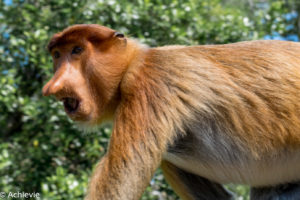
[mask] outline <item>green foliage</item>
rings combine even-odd
[[[82,199],[86,190],[87,182],[93,167],[104,153],[110,134],[110,125],[106,125],[92,134],[81,133],[67,117],[64,112],[61,103],[56,102],[54,98],[46,98],[41,96],[41,89],[43,85],[50,77],[52,73],[52,64],[45,48],[51,35],[72,24],[85,23],[93,23],[105,25],[134,37],[151,46],[174,44],[183,44],[188,45],[195,44],[226,43],[250,39],[257,39],[275,30],[284,32],[285,22],[281,15],[287,11],[282,1],[273,1],[268,8],[254,11],[248,9],[246,5],[237,0],[231,0],[232,3],[225,4],[220,0],[162,0],[106,1],[102,0],[94,1],[75,0],[71,1],[55,0],[15,0],[10,6],[0,0],[0,137],[0,191],[11,191],[40,192],[43,199],[55,200],[66,199]],[[157,174],[143,196],[142,200],[167,199],[178,199],[163,179],[159,169]],[[248,194],[248,189],[242,186],[234,187],[229,185],[241,196]],[[239,9],[234,5],[244,5],[244,9]],[[262,23],[262,18],[268,22]]]
[[[82,200],[82,193],[86,191],[88,178],[86,173],[84,173],[80,176],[69,173],[67,170],[61,167],[57,167],[56,169],[56,173],[50,177],[47,178],[42,184],[42,198],[45,200],[63,200],[67,199],[78,200]]]

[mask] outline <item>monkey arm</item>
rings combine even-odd
[[[140,103],[148,101],[137,101],[131,100],[130,102],[122,103],[118,109],[116,115],[114,127],[107,155],[103,158],[96,168],[92,179],[90,183],[89,193],[86,200],[135,200],[140,198],[151,179],[156,169],[160,164],[162,155],[166,148],[166,141],[157,136],[158,132],[149,125],[150,121],[147,119],[151,115],[146,104]]]

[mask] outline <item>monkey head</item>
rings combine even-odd
[[[95,25],[74,25],[53,36],[48,45],[48,49],[52,56],[53,62],[54,74],[50,81],[43,87],[43,96],[53,95],[59,100],[63,102],[66,113],[74,120],[92,125],[98,124],[102,120],[110,116],[115,110],[117,106],[118,98],[120,98],[119,90],[119,86],[130,60],[127,50],[127,41],[124,35],[106,27]]]

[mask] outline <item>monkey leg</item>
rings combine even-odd
[[[290,183],[272,187],[255,188],[251,188],[250,197],[251,200],[300,200],[300,182],[296,183]]]
[[[191,173],[185,171],[179,168],[167,161],[162,161],[161,166],[164,175],[167,181],[172,187],[179,196],[184,200],[233,200],[233,195],[228,191],[221,185],[210,181],[209,180]]]

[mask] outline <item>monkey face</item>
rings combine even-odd
[[[95,102],[91,93],[91,89],[89,86],[88,79],[85,78],[84,73],[84,68],[83,64],[87,56],[89,50],[88,50],[85,42],[79,42],[73,43],[66,44],[62,46],[58,46],[51,49],[51,53],[53,61],[54,75],[50,81],[45,85],[43,89],[43,93],[45,96],[50,95],[55,95],[57,99],[63,102],[66,113],[74,120],[83,121],[88,121],[93,117],[94,113],[97,109]]]
[[[54,95],[58,100],[62,101],[66,112],[73,120],[87,123],[93,125],[97,124],[105,118],[110,117],[116,109],[118,100],[120,96],[118,88],[124,72],[127,65],[125,61],[126,51],[126,41],[123,36],[108,28],[96,25],[77,25],[67,29],[60,33],[54,35],[49,44],[48,48],[53,58],[54,75],[48,83],[43,88],[43,96]]]

